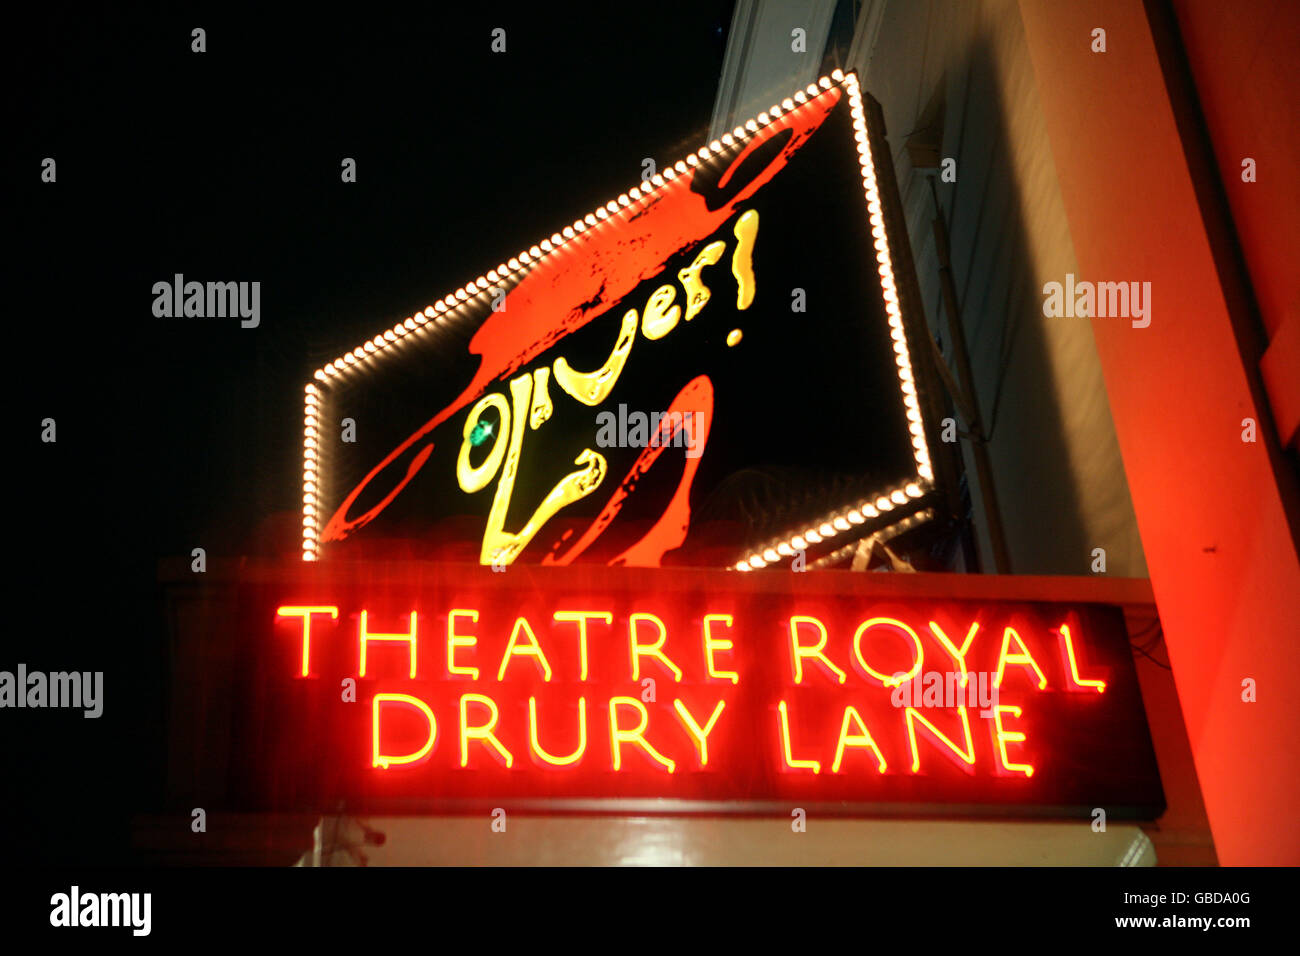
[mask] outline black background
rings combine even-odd
[[[8,363],[5,386],[10,433],[10,601],[0,669],[105,671],[105,716],[87,721],[77,711],[3,711],[3,847],[28,859],[110,863],[129,859],[129,819],[156,806],[163,786],[165,663],[156,579],[158,558],[205,547],[210,566],[297,547],[302,387],[313,369],[375,331],[378,316],[391,325],[515,250],[636,182],[644,157],[678,156],[705,138],[730,22],[730,4],[705,2],[650,8],[639,5],[421,7],[386,15],[362,6],[285,15],[231,13],[223,6],[154,10],[31,8],[5,24]],[[262,281],[262,326],[243,330],[236,319],[155,319],[151,286],[179,272],[200,280]],[[357,159],[358,183],[340,183],[342,158]],[[40,422],[57,420],[58,443],[42,444]],[[507,53],[489,50],[494,27],[507,29]],[[192,53],[190,30],[207,30],[207,53]],[[57,160],[57,183],[39,180],[45,156]]]
[[[723,259],[703,276],[713,295],[697,316],[655,342],[638,334],[614,389],[598,407],[585,407],[551,384],[554,414],[538,431],[526,430],[506,530],[519,529],[586,447],[597,448],[608,461],[606,478],[593,493],[556,513],[518,559],[529,563],[554,550],[564,533],[580,536],[619,486],[641,449],[599,447],[597,414],[665,410],[686,383],[704,373],[713,384],[712,422],[691,489],[691,528],[684,545],[665,554],[663,564],[728,567],[750,553],[916,477],[916,470],[879,281],[874,256],[846,95],[783,169],[712,233],[689,244],[621,299],[597,305],[595,319],[510,375],[546,366],[561,354],[577,369],[596,369],[606,360],[628,308],[641,312],[655,288],[674,279],[711,240],[727,243]],[[327,518],[375,466],[463,391],[482,361],[466,349],[471,332],[491,314],[487,294],[433,331],[418,333],[367,369],[326,380],[321,434]],[[472,496],[459,492],[454,473],[468,407],[431,432],[433,454],[416,476],[376,518],[339,544],[325,543],[326,557],[386,556],[403,547],[414,556],[477,560],[497,480]],[[639,539],[665,508],[683,471],[684,452],[672,449],[653,465],[612,525],[577,561],[606,563]],[[729,265],[737,244],[732,227],[744,209],[756,212],[759,224],[753,255],[756,293],[748,309],[739,310]],[[368,484],[349,513],[358,516],[388,496],[426,442],[420,441]],[[743,146],[738,145],[692,178],[692,189],[708,191]],[[348,416],[356,421],[356,443],[339,442],[339,421]],[[806,311],[790,310],[795,287],[806,295]],[[744,334],[734,349],[724,341],[734,327]],[[504,378],[486,388],[509,398]],[[490,442],[470,456],[476,464],[487,458]],[[513,321],[508,296],[503,321]],[[873,524],[898,520],[890,513]]]

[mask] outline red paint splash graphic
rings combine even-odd
[[[684,427],[685,414],[692,414],[698,432],[695,437],[701,452],[706,448],[713,411],[713,388],[710,378],[702,375],[687,383],[673,400],[657,435],[641,453],[608,503],[579,540],[560,558],[544,557],[541,563],[567,565],[587,549],[612,522],[641,477],[648,472],[677,432]],[[689,496],[694,478],[703,455],[686,458],[683,473],[673,497],[651,530],[636,543],[610,561],[610,565],[657,566],[666,552],[680,546],[685,540],[690,521]],[[673,412],[686,413],[679,416],[673,428]]]
[[[719,228],[737,209],[782,170],[796,152],[806,144],[840,100],[840,90],[834,86],[762,129],[731,161],[729,167],[711,188],[692,189],[702,170],[676,178],[652,194],[627,206],[542,260],[506,296],[506,308],[489,316],[470,341],[469,352],[481,356],[479,368],[460,396],[444,407],[382,460],[347,495],[320,533],[320,542],[341,541],[370,522],[396,498],[426,463],[433,450],[432,441],[422,446],[409,461],[401,478],[379,502],[360,515],[349,517],[350,510],[366,488],[382,474],[397,470],[399,461],[437,427],[482,395],[492,383],[507,377],[570,334],[606,313],[644,280],[660,273],[669,259]],[[686,499],[699,459],[689,460],[677,494],[652,532],[613,561],[627,564],[658,563],[663,541],[684,536],[689,517]],[[588,538],[609,511],[609,505],[584,536],[558,563],[567,563],[590,544]],[[784,145],[764,164],[762,147],[784,136]],[[707,379],[696,379],[679,394],[678,400],[694,387],[706,388],[712,408],[712,388]],[[643,454],[632,471],[643,465]],[[703,418],[706,431],[711,414]]]

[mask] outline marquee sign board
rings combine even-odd
[[[246,680],[253,709],[237,732],[258,745],[262,796],[275,806],[317,810],[343,805],[358,813],[559,812],[788,813],[791,806],[829,815],[907,814],[1088,817],[1100,806],[1111,818],[1152,818],[1165,806],[1122,615],[1116,608],[1084,603],[992,599],[975,596],[988,581],[933,575],[740,575],[724,570],[514,567],[502,575],[474,565],[322,562],[294,577],[241,575],[238,629],[260,648]]]
[[[562,229],[438,302],[317,370],[305,394],[303,557],[382,557],[389,541],[417,542],[411,556],[482,563],[730,566],[749,570],[932,514],[943,469],[931,459],[937,417],[923,368],[930,357],[883,131],[853,76],[836,72]],[[349,418],[355,427],[344,442],[341,425]]]

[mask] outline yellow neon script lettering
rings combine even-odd
[[[922,669],[923,651],[918,635],[904,622],[891,618],[881,617],[871,619],[862,623],[855,633],[853,641],[854,653],[859,664],[864,671],[887,687],[898,686],[911,680]],[[911,669],[904,675],[895,677],[886,675],[877,671],[867,664],[861,648],[861,637],[874,626],[887,626],[902,630],[911,638],[915,649],[915,660]]]
[[[796,684],[802,683],[803,677],[802,661],[805,657],[817,660],[837,675],[839,684],[846,683],[847,675],[834,664],[822,653],[828,639],[826,628],[820,620],[810,616],[794,615],[789,620],[794,678]],[[810,624],[818,630],[820,637],[816,645],[810,647],[800,645],[798,631],[799,625]]]
[[[703,248],[691,265],[681,270],[677,274],[685,293],[686,306],[684,320],[689,322],[707,303],[711,296],[711,291],[704,284],[701,278],[701,273],[704,267],[715,264],[720,260],[726,249],[726,242],[716,241]]]
[[[1103,680],[1095,679],[1082,679],[1079,675],[1076,656],[1074,651],[1070,629],[1066,624],[1062,624],[1059,629],[1068,655],[1069,673],[1073,684],[1080,688],[1087,687],[1094,687],[1099,693],[1104,692],[1106,684]]]
[[[533,754],[546,763],[555,766],[564,766],[576,763],[583,756],[587,744],[586,713],[585,698],[579,697],[579,746],[569,755],[561,757],[550,754],[541,747],[537,731],[537,720],[536,697],[529,697],[530,740]]]
[[[457,665],[455,661],[455,648],[460,647],[474,647],[477,643],[477,636],[459,635],[455,633],[456,619],[461,616],[468,616],[472,623],[478,623],[478,611],[471,609],[454,609],[449,612],[447,627],[447,648],[448,670],[450,674],[468,676],[477,681],[479,674],[479,669],[473,665],[465,666]]]
[[[553,404],[550,398],[548,386],[550,371],[547,367],[541,367],[534,370],[534,384],[532,402],[529,419],[530,428],[535,431],[550,418],[553,413]]]
[[[648,712],[639,699],[628,697],[612,697],[609,703],[609,713],[612,765],[615,772],[621,770],[621,760],[620,745],[624,743],[634,743],[641,747],[651,758],[667,768],[667,772],[674,773],[676,762],[658,753],[643,736],[649,721]],[[639,712],[639,723],[635,729],[628,730],[619,727],[617,712],[619,707],[632,707]]]
[[[512,534],[503,530],[518,470],[533,378],[527,373],[509,382],[513,401],[513,419],[510,430],[510,441],[485,530],[480,560],[482,564],[509,565],[552,516],[564,507],[588,495],[599,486],[605,474],[606,458],[589,448],[582,451],[574,462],[582,468],[565,476],[554,486],[519,532]]]
[[[629,618],[629,635],[631,656],[632,676],[633,681],[640,679],[639,661],[642,656],[655,658],[673,672],[676,681],[682,681],[683,673],[662,651],[667,635],[667,629],[661,620],[653,614],[643,613],[632,613]],[[637,628],[640,623],[653,623],[659,631],[658,641],[648,645],[638,644]]]
[[[421,760],[430,753],[436,740],[437,726],[433,712],[427,704],[418,698],[404,694],[376,694],[373,699],[372,708],[372,766],[381,769],[388,769],[390,765],[415,763]],[[415,707],[423,713],[429,723],[429,735],[424,745],[416,751],[405,756],[380,754],[380,721],[381,705],[385,703],[400,703]]]
[[[707,737],[711,732],[725,706],[725,701],[719,701],[706,725],[702,728],[680,699],[674,701],[674,707],[686,728],[691,735],[700,754],[701,766],[707,766],[708,758]]]
[[[534,658],[546,682],[551,681],[552,671],[548,661],[537,639],[525,617],[519,616],[516,621],[507,646],[502,658],[498,674],[498,681],[502,681],[508,664],[512,656],[530,656]],[[527,636],[528,645],[521,647],[518,640],[521,633]]]
[[[607,624],[612,624],[612,612],[566,611],[558,611],[553,614],[555,622],[577,622],[579,630],[580,671],[580,680],[586,681],[588,677],[587,632],[587,619],[601,619]]]
[[[667,336],[683,317],[682,308],[674,304],[677,289],[668,283],[657,288],[646,303],[642,320],[634,308],[624,314],[613,349],[601,367],[591,372],[576,372],[562,355],[555,359],[550,370],[541,367],[510,382],[511,404],[498,392],[483,397],[474,405],[464,423],[461,446],[456,465],[458,485],[468,494],[483,489],[500,470],[500,476],[485,532],[479,561],[498,566],[510,564],[557,511],[595,491],[602,482],[607,468],[605,457],[588,447],[573,462],[582,467],[559,481],[517,535],[503,530],[519,465],[525,416],[530,429],[536,430],[553,416],[554,407],[548,392],[550,379],[574,399],[590,407],[602,404],[617,383],[634,343],[638,326],[648,340]],[[741,215],[734,228],[738,243],[731,265],[738,284],[737,301],[739,309],[749,308],[755,293],[752,256],[759,215],[751,209]],[[699,278],[703,268],[719,261],[726,250],[726,242],[716,241],[703,248],[691,265],[677,272],[686,295],[685,321],[691,320],[710,299],[710,291]],[[492,447],[484,461],[476,467],[469,464],[475,432],[492,434]],[[496,409],[500,421],[494,426],[480,421],[489,408]]]
[[[1034,772],[1034,766],[1027,764],[1010,764],[1006,749],[1006,742],[1023,742],[1026,738],[1024,733],[1013,731],[1005,731],[1002,724],[1002,711],[1011,712],[1013,717],[1019,719],[1021,715],[1021,708],[1008,705],[995,705],[994,712],[995,731],[1001,764],[1008,771],[1023,773],[1026,777],[1031,777]]]
[[[499,470],[508,443],[511,421],[510,409],[504,396],[499,393],[491,393],[480,399],[469,412],[463,428],[463,438],[457,461],[456,472],[459,487],[466,493],[476,493],[487,485]],[[497,409],[499,419],[493,439],[493,445],[486,459],[478,467],[471,467],[469,459],[472,442],[471,436],[487,408]]]
[[[785,700],[780,700],[778,706],[781,724],[783,755],[786,765],[793,769],[810,769],[815,773],[820,773],[820,762],[814,759],[795,759],[792,754],[788,710]]]
[[[846,706],[843,717],[835,756],[831,769],[833,773],[839,773],[846,747],[867,747],[874,751],[878,762],[878,772],[883,774],[886,769],[886,761],[857,710],[851,706]],[[848,734],[850,720],[857,724],[860,733]]]
[[[624,314],[615,345],[605,363],[595,371],[588,373],[575,372],[563,356],[557,358],[553,364],[554,381],[570,396],[585,405],[595,406],[603,402],[616,383],[622,371],[634,342],[638,325],[637,311],[633,309]]]
[[[673,304],[677,291],[673,285],[663,285],[652,293],[644,308],[641,323],[642,334],[649,340],[657,340],[668,334],[677,324],[681,316],[681,308]]]
[[[759,222],[758,212],[749,210],[741,215],[734,228],[734,233],[738,241],[732,260],[732,271],[737,283],[737,309],[746,310],[752,302],[755,294],[755,282],[752,264],[752,254]]]
[[[312,614],[321,613],[329,613],[332,619],[338,619],[338,608],[334,606],[283,606],[276,609],[277,616],[286,617],[301,617],[303,622],[302,677],[308,677],[309,671],[310,622]]]
[[[930,620],[929,625],[932,632],[940,642],[948,653],[959,665],[961,672],[961,686],[965,687],[970,679],[965,661],[965,655],[978,631],[980,625],[976,622],[972,623],[960,648],[956,647],[936,622]]]
[[[360,676],[365,678],[367,669],[367,646],[370,641],[404,641],[409,643],[410,678],[414,679],[416,675],[417,637],[417,625],[416,612],[410,612],[411,625],[409,633],[369,633],[367,623],[368,611],[362,610],[360,618]]]
[[[509,751],[502,745],[492,732],[498,722],[499,712],[496,703],[489,697],[473,693],[462,695],[459,706],[460,716],[460,745],[461,767],[466,767],[468,763],[468,744],[471,739],[480,740],[494,749],[504,762],[507,768],[512,766],[513,758]],[[490,713],[490,721],[484,725],[469,726],[466,706],[471,703],[476,703],[487,707]]]
[[[728,614],[707,614],[703,620],[703,638],[707,671],[710,678],[728,678],[734,685],[739,683],[739,673],[728,671],[720,671],[715,669],[714,653],[721,651],[731,651],[734,643],[729,639],[714,638],[711,633],[711,625],[716,622],[731,628],[734,622],[733,616]]]
[[[1038,689],[1044,689],[1047,685],[1047,681],[1043,673],[1030,654],[1028,648],[1015,630],[1006,626],[993,687],[999,688],[1003,679],[1005,666],[1009,664],[1032,668],[1038,678]],[[1010,643],[1013,639],[1021,650],[1017,653],[1008,653]]]
[[[925,725],[934,737],[949,748],[962,760],[972,767],[975,763],[975,756],[968,716],[964,706],[957,706],[957,710],[962,722],[966,746],[964,751],[954,743],[932,723],[914,708],[908,706],[905,713],[912,758],[911,772],[918,773],[920,765],[915,726],[915,721],[919,721]]]

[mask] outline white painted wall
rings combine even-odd
[[[863,85],[884,107],[928,317],[934,327],[941,314],[937,259],[931,232],[933,205],[924,175],[913,171],[903,145],[936,89],[945,91],[943,154],[957,159],[957,183],[940,185],[939,194],[949,221],[954,269],[981,407],[987,422],[995,417],[991,455],[1014,571],[1021,573],[1090,573],[1092,548],[1105,548],[1108,575],[1146,576],[1146,568],[1090,325],[1085,319],[1043,317],[1043,283],[1079,274],[1017,4],[1012,0],[891,0],[872,48],[857,50]],[[977,477],[968,451],[967,474],[977,490]]]
[[[859,12],[849,64],[883,106],[928,320],[947,346],[932,225],[934,210],[925,172],[913,170],[904,145],[936,91],[945,99],[943,154],[957,159],[957,183],[938,186],[949,225],[956,282],[982,413],[992,428],[991,458],[1014,573],[1091,574],[1093,548],[1104,548],[1108,575],[1146,577],[1146,567],[1089,321],[1042,316],[1043,284],[1079,274],[1016,0],[866,0]],[[714,115],[740,122],[817,76],[821,56],[810,53],[798,62],[778,42],[794,20],[829,24],[834,3],[740,2]],[[986,570],[991,568],[977,476],[969,449],[963,445]],[[725,110],[734,100],[745,107],[732,117]]]
[[[369,818],[366,825],[386,835],[384,845],[360,848],[369,866],[490,865],[598,866],[603,865],[821,866],[862,865],[921,866],[1151,866],[1156,859],[1148,837],[1134,824],[1112,824],[1103,832],[1093,832],[1090,823],[1033,823],[914,821],[807,820],[806,832],[794,833],[788,820],[634,817],[534,817],[507,815],[504,832],[494,832],[489,817]],[[326,854],[317,865],[360,865],[356,851]],[[359,843],[362,830],[351,822],[341,831]],[[300,865],[314,865],[309,854]]]
[[[834,0],[736,0],[709,136],[710,141],[775,104],[795,90],[805,87],[818,77],[835,6]],[[793,32],[796,28],[804,31],[805,52],[794,51]]]

